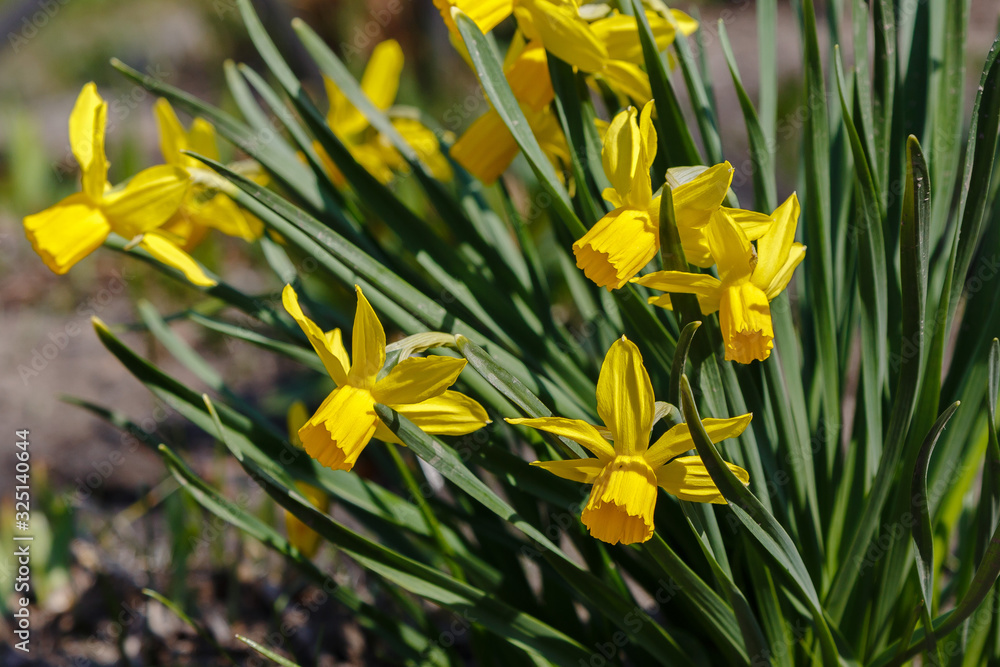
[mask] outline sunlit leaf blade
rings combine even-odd
[[[531,166],[541,185],[552,198],[555,211],[572,234],[582,236],[587,230],[573,210],[569,196],[535,138],[521,109],[503,73],[502,62],[493,45],[482,33],[474,21],[457,9],[454,18],[476,71],[477,77],[491,103],[511,133]]]
[[[719,490],[726,499],[732,511],[754,539],[754,543],[779,564],[781,571],[795,587],[810,609],[821,646],[824,661],[830,664],[838,664],[838,653],[815,588],[798,551],[786,532],[754,495],[742,483],[728,467],[709,437],[702,423],[691,392],[690,385],[685,375],[681,381],[681,394],[682,410],[698,453]]]

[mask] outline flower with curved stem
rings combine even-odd
[[[580,420],[552,417],[528,419],[506,419],[510,424],[520,424],[574,440],[593,454],[594,458],[531,463],[563,478],[593,485],[581,518],[592,536],[604,542],[628,544],[647,541],[655,531],[653,517],[658,486],[686,501],[721,504],[725,502],[699,456],[685,456],[694,446],[687,424],[675,425],[649,446],[649,441],[654,423],[655,402],[650,380],[637,347],[624,336],[612,345],[604,360],[597,385],[597,409],[608,430],[612,443],[608,442],[595,426]],[[713,443],[742,434],[753,416],[746,414],[735,418],[702,420]],[[744,484],[749,480],[748,472],[733,464],[727,464]]]
[[[326,332],[304,315],[293,287],[287,284],[282,295],[283,306],[303,330],[336,386],[319,408],[298,431],[306,452],[325,466],[335,469],[351,470],[361,452],[373,437],[388,442],[401,443],[392,431],[379,420],[374,408],[376,402],[388,406],[428,433],[446,435],[465,435],[489,423],[486,412],[478,402],[461,393],[448,389],[457,379],[467,362],[463,359],[443,356],[413,357],[402,360],[383,376],[382,371],[386,361],[385,333],[379,320],[359,287],[355,287],[358,301],[352,335],[352,356],[348,355],[339,328]]]
[[[800,208],[794,192],[773,214],[774,222],[767,232],[758,239],[755,249],[734,217],[725,209],[706,228],[707,241],[713,257],[718,266],[719,279],[711,275],[674,271],[655,272],[632,281],[650,288],[666,292],[696,294],[703,314],[718,311],[725,345],[725,358],[745,364],[768,357],[773,346],[773,332],[769,304],[788,284],[796,267],[804,259],[806,247],[794,240]],[[650,298],[650,303],[670,308],[669,294]]]
[[[324,76],[324,82],[329,103],[326,123],[359,164],[384,184],[391,181],[395,173],[407,171],[408,165],[389,140],[371,126],[366,118],[341,91],[333,81]],[[377,109],[386,111],[395,103],[404,62],[402,49],[396,40],[390,39],[379,43],[373,51],[360,82],[361,89]],[[390,120],[394,127],[414,150],[435,178],[448,181],[452,176],[451,166],[441,152],[437,135],[416,118],[401,117]],[[344,177],[318,141],[313,146],[336,185],[341,186],[345,183]]]
[[[698,166],[669,168],[666,175],[666,185],[671,188],[676,224],[687,262],[702,268],[708,268],[715,263],[709,248],[706,233],[707,226],[718,216],[725,214],[739,225],[749,240],[757,240],[771,227],[773,217],[766,214],[723,206],[733,178],[734,167],[727,161],[711,167]]]
[[[214,228],[229,236],[237,237],[249,242],[256,240],[263,234],[263,225],[257,218],[240,208],[223,190],[229,184],[198,160],[182,151],[191,151],[218,162],[220,158],[213,126],[202,118],[195,118],[188,130],[184,128],[169,102],[162,97],[155,103],[154,110],[159,130],[161,152],[166,163],[184,170],[189,176],[190,186],[176,213],[164,224],[163,229],[185,240],[181,246],[188,251],[198,245],[210,229]]]
[[[648,102],[637,120],[637,110],[632,106],[616,115],[605,134],[602,152],[604,170],[613,187],[605,190],[603,196],[617,208],[603,217],[582,237],[572,245],[577,265],[589,279],[609,291],[621,287],[653,258],[659,246],[659,197],[654,198],[651,186],[650,169],[656,153],[657,135],[652,122],[653,102]]]
[[[107,104],[100,96],[94,83],[88,83],[83,88],[70,115],[69,130],[71,149],[81,169],[82,192],[71,195],[48,209],[25,217],[23,222],[26,234],[34,249],[53,272],[62,275],[83,258],[98,248],[112,232],[130,240],[129,248],[139,246],[162,263],[183,273],[193,284],[211,287],[216,284],[180,246],[180,240],[162,227],[179,208],[186,195],[189,183],[186,172],[176,166],[162,165],[143,170],[123,184],[113,187],[107,181],[109,164],[104,150],[107,113]]]

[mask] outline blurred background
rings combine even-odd
[[[0,5],[0,394],[0,609],[0,665],[261,664],[232,635],[240,633],[295,657],[303,665],[381,664],[383,657],[350,618],[342,617],[324,593],[298,580],[273,553],[213,520],[181,493],[150,447],[62,399],[68,396],[115,407],[153,437],[185,452],[201,474],[268,521],[283,527],[283,517],[211,441],[158,402],[99,344],[89,323],[92,315],[118,326],[138,322],[137,303],[144,298],[165,315],[186,308],[198,295],[122,255],[103,248],[60,278],[49,271],[29,246],[20,224],[23,216],[44,209],[77,189],[78,175],[68,145],[67,118],[82,85],[93,80],[109,104],[108,147],[112,183],[160,161],[152,95],[126,81],[107,63],[113,57],[235,113],[226,91],[222,64],[229,59],[260,69],[233,0],[1,0]],[[257,10],[296,71],[322,99],[320,79],[297,47],[288,22],[297,15],[318,31],[359,76],[375,43],[392,37],[401,43],[407,61],[398,102],[420,107],[444,129],[457,134],[486,109],[474,76],[454,51],[432,0],[257,0]],[[717,42],[715,21],[724,20],[751,97],[756,91],[756,12],[752,0],[672,3],[700,18],[722,121],[723,152],[737,168],[748,156],[743,123],[735,122],[736,98]],[[301,382],[314,382],[312,376],[264,352],[179,326],[175,330],[210,360],[230,386],[280,423]],[[9,608],[16,568],[11,549],[15,430],[30,430],[34,595],[31,655],[14,650]],[[247,293],[269,294],[279,287],[265,277],[256,248],[216,235],[198,249],[198,258]],[[791,7],[781,2],[778,56],[782,85],[777,118],[794,124],[793,100],[801,80],[797,23]],[[973,0],[965,90],[967,116],[985,54],[997,31],[1000,8],[996,0]],[[145,333],[124,333],[126,343],[200,391],[203,387]],[[317,554],[325,569],[377,602],[382,592],[365,586],[363,573],[331,550]],[[142,593],[143,587],[160,591],[191,616],[190,623]],[[779,157],[799,150],[796,131],[779,148]],[[794,188],[796,174],[784,174],[778,190],[782,198]],[[733,182],[738,195],[749,195],[749,178]],[[849,40],[849,21],[840,32]]]

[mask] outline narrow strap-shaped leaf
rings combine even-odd
[[[454,19],[470,56],[480,83],[490,102],[513,136],[543,188],[552,198],[555,211],[572,234],[578,237],[586,233],[586,227],[573,210],[568,193],[557,177],[554,168],[545,156],[504,76],[502,62],[492,42],[485,37],[474,21],[458,9],[453,9]]]
[[[690,602],[700,624],[716,641],[715,647],[736,662],[746,662],[749,654],[746,647],[741,644],[741,628],[731,605],[703,581],[663,539],[657,532],[650,540],[644,544],[644,548],[665,574],[680,587],[682,593]]]
[[[724,23],[721,19],[718,24],[718,34],[722,48],[744,118],[750,147],[755,209],[769,214],[777,205],[776,185],[773,158],[774,144],[769,142],[762,128],[755,108],[743,85],[736,60],[732,50]]]
[[[879,188],[871,170],[866,152],[851,114],[846,95],[847,89],[839,47],[835,47],[834,60],[844,126],[847,132],[855,166],[855,190],[859,215],[851,227],[852,239],[858,247],[858,290],[861,307],[862,373],[867,462],[865,484],[873,477],[881,454],[882,430],[882,404],[883,384],[888,374],[886,341],[888,329],[887,312],[887,273],[884,242],[882,230],[884,213],[879,202]]]
[[[827,469],[831,469],[839,431],[832,426],[840,423],[840,369],[837,352],[836,299],[841,287],[835,284],[832,249],[830,174],[830,141],[826,103],[827,95],[822,68],[822,59],[819,48],[813,0],[804,0],[802,4],[805,77],[804,91],[808,112],[805,117],[803,150],[806,187],[803,208],[805,240],[809,248],[809,259],[806,263],[807,287],[812,309],[814,335],[816,339],[817,368],[825,423],[829,426],[825,444]]]
[[[680,379],[685,373],[685,367],[688,356],[688,352],[697,329],[701,326],[702,322],[697,320],[686,324],[680,334],[674,356],[671,372],[671,380],[669,388],[667,402],[673,405],[678,405],[680,401]]]
[[[391,618],[373,606],[361,600],[353,591],[337,584],[271,527],[236,503],[224,498],[191,470],[177,454],[165,446],[160,444],[159,450],[169,470],[200,505],[210,512],[281,555],[330,593],[332,597],[349,609],[362,627],[376,632],[403,656],[418,658],[423,655],[433,660],[433,664],[447,664],[442,651],[419,632],[408,626],[400,623],[398,618]]]
[[[641,0],[628,0],[631,7],[630,14],[634,14],[636,18],[639,38],[654,100],[656,105],[658,138],[660,148],[665,151],[664,158],[667,167],[701,165],[703,161],[681,111],[677,97],[672,87],[664,60],[659,51]]]
[[[976,571],[972,581],[966,593],[953,609],[937,617],[933,622],[933,637],[929,637],[923,627],[916,631],[913,639],[907,648],[901,650],[901,642],[896,641],[868,663],[870,667],[901,667],[917,654],[930,648],[935,639],[944,637],[955,630],[976,612],[990,593],[1000,574],[1000,524],[994,531],[983,559]]]
[[[1000,508],[1000,438],[998,438],[997,408],[998,394],[1000,390],[1000,341],[994,338],[990,347],[987,366],[987,391],[985,396],[987,423],[987,441],[986,456],[982,476],[980,496],[976,520],[976,538],[974,555],[978,563],[985,552],[991,529],[996,524]]]
[[[724,161],[723,152],[717,116],[709,96],[704,75],[699,69],[686,36],[679,32],[675,36],[674,45],[680,67],[690,98],[704,146],[708,164],[718,164]]]
[[[965,278],[975,250],[979,242],[988,199],[990,181],[995,167],[995,158],[1000,130],[1000,48],[1000,36],[994,42],[988,55],[973,108],[973,114],[966,154],[965,170],[961,188],[961,198],[959,206],[960,224],[955,233],[951,290],[948,305],[948,321],[952,322],[965,284]]]
[[[892,481],[901,457],[912,417],[920,383],[923,348],[926,292],[929,254],[927,246],[927,237],[930,220],[930,185],[925,162],[916,139],[912,136],[908,142],[908,173],[904,198],[900,249],[903,317],[901,334],[916,352],[901,361],[885,445],[879,467],[849,547],[834,577],[826,602],[829,614],[835,622],[841,619],[865,558],[864,554],[879,523],[883,507],[893,488]]]
[[[916,563],[925,612],[929,616],[932,612],[932,606],[934,598],[934,544],[927,486],[927,473],[930,457],[941,433],[961,403],[955,402],[940,415],[925,438],[917,457],[910,483],[911,510],[916,518],[912,532],[913,541],[916,547]]]
[[[264,646],[240,634],[236,634],[235,637],[259,654],[283,667],[300,667],[298,664],[278,654]]]
[[[838,665],[838,651],[828,625],[814,585],[794,544],[786,532],[754,495],[742,483],[728,467],[705,430],[696,406],[687,377],[683,376],[681,382],[681,394],[682,410],[698,453],[733,513],[749,532],[758,546],[775,561],[810,609],[822,650],[824,664],[830,667]]]

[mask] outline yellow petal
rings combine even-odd
[[[593,483],[600,474],[606,464],[595,458],[585,459],[578,459],[554,461],[535,461],[530,465],[541,468],[561,478],[582,483]]]
[[[400,362],[383,378],[375,383],[372,392],[377,402],[393,407],[400,405],[419,403],[442,393],[454,383],[467,363],[465,359],[442,356],[412,357]]]
[[[596,284],[610,291],[621,287],[640,271],[655,255],[659,246],[659,229],[649,211],[622,207],[604,216],[581,238],[574,243],[573,248],[577,266],[584,271],[585,275]],[[658,197],[650,206],[654,211],[658,206]]]
[[[675,459],[668,464],[659,469],[656,473],[657,484],[670,493],[683,500],[694,502],[722,504],[726,503],[699,456],[688,456]],[[726,464],[745,486],[749,482],[749,476],[747,471],[731,463]]]
[[[364,296],[360,286],[356,285],[357,305],[352,335],[352,345],[353,361],[348,375],[350,384],[368,389],[375,383],[375,379],[385,362],[385,334],[382,326],[370,304]]]
[[[668,170],[667,181],[671,188],[675,208],[679,216],[689,211],[693,214],[700,212],[707,214],[718,208],[724,200],[731,184],[734,169],[728,161],[707,168],[693,167],[672,168]],[[707,217],[699,223],[703,225],[708,223]]]
[[[609,58],[641,65],[645,62],[635,17],[622,14],[615,14],[589,24],[591,29],[606,48]],[[646,15],[655,39],[658,51],[665,51],[673,42],[676,34],[675,25],[669,20],[658,14],[647,11]]]
[[[434,4],[438,9],[450,32],[461,41],[451,11],[452,7],[456,7],[472,19],[484,34],[490,31],[511,14],[513,10],[513,0],[434,0]]]
[[[723,290],[720,302],[720,322],[725,348],[725,359],[748,365],[754,360],[763,360],[768,357],[773,346],[773,330],[767,297],[763,291],[751,282],[744,282]]]
[[[699,274],[677,271],[658,271],[631,280],[636,283],[653,289],[671,293],[694,294],[698,296],[700,306],[703,314],[709,314],[718,309],[719,299],[721,294],[722,284],[717,278],[708,274]],[[659,297],[652,297],[649,302],[665,307],[669,306],[669,300],[663,300]]]
[[[187,149],[187,137],[183,127],[171,105],[165,98],[159,98],[154,106],[154,113],[159,131],[160,147],[164,161],[174,165],[183,166],[184,160],[181,151]]]
[[[69,136],[72,151],[81,169],[82,177],[82,190],[94,200],[100,199],[107,185],[108,164],[105,153],[105,133],[107,113],[107,105],[98,92],[95,84],[91,82],[83,87],[69,118]]]
[[[694,448],[694,444],[691,437],[689,425],[685,423],[676,425],[660,436],[645,454],[646,461],[655,470],[672,459]],[[702,423],[712,442],[717,443],[726,439],[738,436],[746,429],[752,418],[752,414],[748,413],[738,417],[720,419],[710,418],[703,419]]]
[[[752,273],[755,259],[753,247],[742,230],[732,219],[725,209],[721,209],[711,217],[711,223],[706,227],[705,232],[709,247],[717,265],[720,279],[725,284],[731,284],[748,279]]]
[[[675,9],[670,10],[671,18],[675,23],[678,30],[686,36],[689,36],[698,30],[699,25],[698,21],[682,11]]]
[[[705,233],[714,213],[719,209],[727,194],[734,170],[727,161],[709,168],[699,167],[685,167],[668,169],[666,181],[671,188],[678,230],[687,262],[703,268],[709,267],[715,262],[710,251]]]
[[[513,61],[509,67],[505,68],[505,75],[515,97],[519,102],[536,111],[540,111],[548,105],[554,98],[554,92],[549,74],[547,56],[545,49],[540,41],[534,41],[527,44]]]
[[[436,134],[416,119],[396,118],[391,121],[404,139],[416,152],[421,160],[436,179],[444,181],[451,180],[453,174],[451,165],[441,151],[441,145]]]
[[[466,395],[451,389],[419,403],[391,406],[427,433],[438,435],[464,435],[480,429],[491,422],[485,410],[478,402]]]
[[[220,157],[218,151],[214,128],[209,122],[202,118],[195,118],[192,122],[188,135],[188,145],[190,150],[208,158],[219,161]],[[194,158],[190,158],[195,164],[199,164]]]
[[[302,400],[297,400],[289,407],[286,418],[287,428],[289,436],[289,442],[298,448],[302,449],[302,444],[298,434],[299,429],[308,421],[309,415],[305,404]]]
[[[376,107],[383,110],[387,109],[394,103],[397,93],[404,62],[403,52],[398,42],[391,38],[378,44],[375,48],[367,65],[361,81],[361,88]]]
[[[774,212],[773,216],[774,223],[768,231],[760,237],[757,243],[758,260],[754,273],[754,282],[764,289],[769,285],[786,262],[794,241],[800,210],[797,198],[794,192]]]
[[[770,215],[748,210],[721,207],[715,215],[725,214],[740,227],[747,239],[752,241],[759,239],[767,233],[773,226],[774,218]]]
[[[766,287],[765,291],[768,301],[772,300],[782,291],[786,288],[796,267],[801,263],[805,256],[806,251],[806,247],[799,243],[794,243],[790,249],[785,262]],[[755,275],[755,284],[757,284]]]
[[[373,436],[378,419],[374,409],[374,400],[367,390],[345,385],[334,390],[310,419],[298,432],[307,453],[324,466],[337,470],[351,470],[361,452]]]
[[[294,546],[307,558],[313,558],[322,543],[320,535],[306,525],[291,513],[285,510],[286,530],[289,542]],[[303,482],[295,482],[296,489],[316,508],[322,512],[326,512],[329,504],[329,498],[323,490]]]
[[[643,105],[653,98],[648,76],[639,66],[629,62],[618,60],[608,60],[599,75],[617,94],[624,96],[636,104]]]
[[[352,136],[360,133],[368,127],[368,121],[361,112],[357,110],[331,79],[324,75],[323,79],[329,105],[326,119],[328,125],[336,136],[345,141]]]
[[[160,262],[181,272],[191,283],[199,286],[208,287],[216,285],[216,281],[208,277],[195,260],[172,241],[157,230],[153,230],[142,235],[142,241],[138,244]]]
[[[632,106],[614,116],[603,141],[602,162],[605,173],[612,185],[623,201],[627,201],[640,165],[641,151],[641,138],[637,121],[637,110]]]
[[[231,199],[226,194],[219,192],[204,201],[195,201],[195,193],[191,192],[188,196],[181,208],[195,225],[216,229],[225,234],[251,242],[260,237],[263,232],[262,222],[258,219],[242,209]]]
[[[628,456],[637,455],[646,451],[653,424],[655,398],[647,371],[644,367],[641,355],[636,345],[623,336],[612,344],[603,362],[597,385],[597,409],[600,416],[611,432],[616,453]]]
[[[290,314],[306,335],[330,376],[338,387],[347,384],[349,360],[340,340],[340,332],[338,328],[326,334],[312,320],[305,316],[300,306],[296,292],[291,285],[286,285],[282,293],[282,300],[285,310]]]
[[[586,72],[599,72],[608,58],[608,51],[591,29],[589,24],[579,16],[575,6],[571,4],[558,4],[544,0],[518,0],[515,12],[520,27],[530,39],[540,39],[547,51],[564,61]]]
[[[507,168],[520,151],[514,138],[496,111],[491,109],[472,123],[452,147],[450,153],[452,158],[470,173],[487,185],[493,184]]]
[[[190,180],[185,170],[169,165],[162,165],[143,170],[137,174],[124,185],[109,191],[105,194],[101,203],[107,218],[115,232],[127,239],[160,226],[173,216],[182,204],[188,189]]]
[[[102,212],[85,193],[77,193],[42,212],[24,217],[24,228],[28,239],[45,264],[54,272],[61,275],[66,273],[75,263],[92,252],[104,242],[111,230],[109,223]]]
[[[519,424],[571,439],[587,449],[602,461],[610,461],[615,455],[615,451],[612,447],[598,432],[594,426],[581,420],[552,417],[545,417],[541,418],[511,418],[504,420],[513,425]]]
[[[653,471],[640,456],[618,456],[602,470],[595,482],[581,518],[593,537],[610,544],[629,544],[647,541],[651,537],[654,529],[653,523],[658,481]]]

